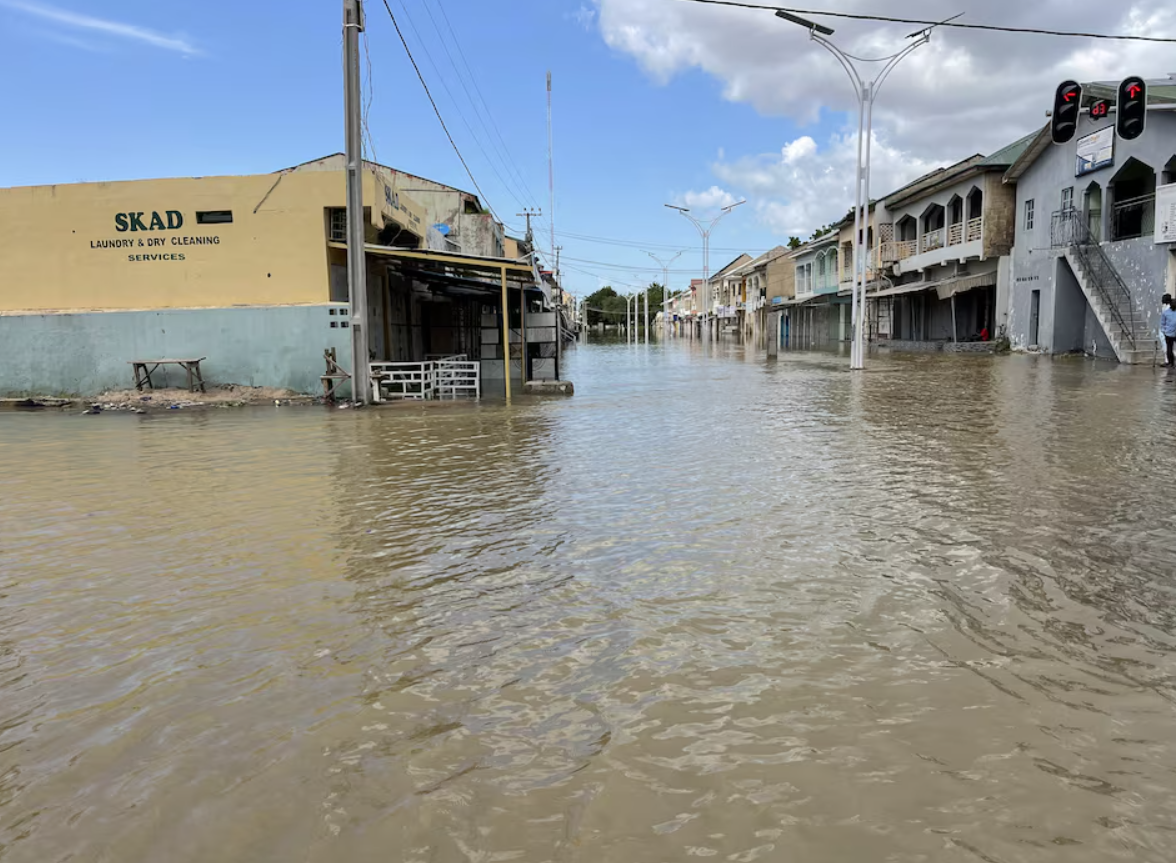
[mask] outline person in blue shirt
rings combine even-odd
[[[1166,345],[1166,367],[1173,367],[1176,363],[1176,356],[1174,356],[1174,347],[1176,347],[1176,302],[1168,296],[1168,306],[1162,310],[1160,326]]]

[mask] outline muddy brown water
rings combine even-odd
[[[446,405],[357,412],[273,407],[146,416],[0,412],[0,861],[321,861],[653,863],[701,858],[832,863],[851,861],[1169,861],[1176,857],[1176,382],[1157,371],[1045,358],[881,358],[856,377],[832,354],[793,354],[771,363],[741,347],[584,345],[565,362],[578,391],[573,399]]]

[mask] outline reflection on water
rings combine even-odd
[[[770,363],[740,348],[692,342],[653,347],[583,346],[567,363],[579,394],[571,400],[413,406],[366,412],[272,409],[151,416],[0,415],[0,861],[529,861],[796,860],[1169,861],[1176,836],[1176,613],[1176,547],[1171,500],[1176,383],[1152,371],[1033,358],[880,358],[858,377],[833,355],[793,353]]]

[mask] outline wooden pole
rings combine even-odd
[[[953,326],[953,344],[958,342],[957,335],[956,308],[956,299],[955,294],[952,294],[951,299],[951,306]]]
[[[501,281],[501,306],[500,315],[502,326],[502,333],[504,357],[503,359],[505,376],[505,392],[508,402],[511,396],[509,332],[509,324],[506,267],[500,267]]]

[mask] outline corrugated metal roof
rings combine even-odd
[[[990,155],[980,162],[980,165],[987,167],[1008,167],[1015,163],[1028,148],[1039,132],[1035,131],[1004,147]]]

